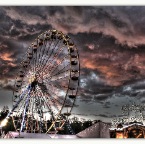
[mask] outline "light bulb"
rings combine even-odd
[[[8,120],[9,119],[5,119],[1,122],[1,126],[5,126],[7,124]]]

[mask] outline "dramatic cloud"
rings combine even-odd
[[[97,7],[93,6],[63,7],[52,7],[44,6],[37,7],[23,6],[17,7],[0,7],[0,86],[4,91],[13,90],[13,82],[19,69],[19,65],[26,51],[26,50],[38,35],[50,29],[57,29],[70,36],[77,46],[80,54],[81,72],[80,86],[78,98],[80,103],[76,103],[80,106],[76,108],[79,114],[84,112],[81,106],[85,106],[82,103],[88,104],[88,112],[90,112],[89,104],[93,104],[95,105],[92,109],[97,107],[101,111],[95,113],[95,109],[93,115],[100,116],[107,119],[111,113],[111,107],[115,107],[116,111],[121,107],[121,101],[117,102],[116,99],[129,98],[127,102],[131,100],[139,99],[142,103],[145,101],[144,97],[145,91],[144,92],[145,66],[145,15],[144,17],[145,7],[103,7],[99,6]],[[108,115],[103,113],[107,109]],[[1,96],[4,92],[0,95],[2,99],[5,96]]]

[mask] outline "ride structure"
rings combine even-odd
[[[68,35],[66,35],[59,31],[55,30],[50,30],[45,32],[38,36],[28,49],[20,65],[15,82],[13,96],[13,108],[9,113],[6,118],[2,123],[2,126],[6,124],[10,116],[12,117],[14,126],[16,131],[20,132],[37,133],[46,133],[54,131],[56,133],[62,130],[65,123],[70,131],[70,134],[74,134],[68,122],[68,118],[71,114],[72,110],[75,105],[79,84],[80,69],[79,54],[76,46]]]

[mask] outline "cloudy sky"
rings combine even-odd
[[[25,51],[38,35],[50,29],[56,29],[70,36],[77,46],[79,51],[80,56],[81,70],[80,87],[76,103],[78,107],[74,108],[73,113],[77,116],[92,119],[100,119],[104,121],[110,121],[111,118],[121,113],[120,110],[122,105],[129,103],[136,102],[142,104],[145,102],[145,57],[145,7],[138,7],[122,6],[115,7],[111,6],[105,7],[106,6],[90,7],[62,7],[58,6],[52,7],[42,7],[44,6],[36,7],[37,6],[29,7],[24,6],[18,7],[5,7],[0,7],[0,109],[5,105],[9,105],[10,109],[12,106],[12,89],[11,82],[16,76],[18,70],[18,66]]]

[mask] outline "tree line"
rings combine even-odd
[[[73,117],[73,118],[67,120],[62,129],[57,132],[59,134],[64,134],[62,135],[69,134],[76,134],[82,131],[96,123],[100,121],[98,120],[86,120],[80,121],[77,117]],[[12,117],[10,117],[7,124],[5,125],[7,126],[2,127],[2,129],[0,133],[1,136],[3,130],[4,135],[5,134],[6,134],[10,131],[16,131],[14,127]],[[4,106],[2,110],[0,112],[0,123],[4,120],[9,112],[9,108],[6,106]],[[49,127],[52,123],[52,121],[51,120],[47,120],[45,124],[42,121],[42,129],[41,133],[46,133],[47,130],[45,129],[45,125],[47,122],[47,127]],[[37,120],[33,120],[34,124]],[[35,131],[35,133],[41,132],[39,131]],[[53,128],[52,131],[55,131]],[[19,119],[18,115],[17,118],[18,119]],[[30,130],[29,132],[31,132]]]

